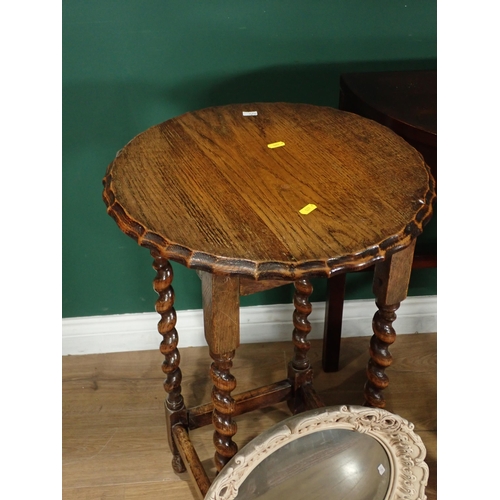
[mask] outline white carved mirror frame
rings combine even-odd
[[[384,500],[426,500],[425,490],[430,470],[425,462],[426,450],[421,438],[414,432],[414,425],[401,417],[385,410],[358,406],[337,406],[308,411],[288,418],[261,434],[240,450],[226,465],[213,482],[206,495],[204,500],[232,500],[236,498],[240,486],[254,469],[271,454],[291,442],[306,435],[329,429],[343,429],[355,431],[371,436],[380,443],[387,454],[390,466],[390,475],[389,486]]]

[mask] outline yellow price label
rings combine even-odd
[[[308,204],[300,210],[299,211],[300,214],[306,215],[310,213],[317,208],[317,206],[313,204]]]
[[[286,144],[282,141],[279,141],[274,143],[268,144],[268,148],[270,148],[272,149],[284,146]]]

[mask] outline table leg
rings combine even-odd
[[[174,307],[174,291],[171,285],[173,278],[173,272],[169,261],[156,252],[151,252],[154,259],[153,267],[157,273],[153,283],[154,290],[158,293],[159,297],[156,303],[156,310],[161,316],[158,326],[158,332],[164,337],[159,348],[165,359],[162,364],[162,369],[166,376],[164,383],[164,388],[167,393],[165,404],[168,440],[173,455],[172,466],[176,472],[184,472],[186,469],[174,440],[172,430],[175,425],[181,424],[187,428],[187,415],[181,390],[182,373],[179,367],[180,357],[177,347],[178,341],[178,334],[176,328],[176,313]]]
[[[346,280],[346,273],[342,273],[333,276],[327,280],[327,293],[325,307],[325,319],[323,341],[322,361],[323,371],[328,372],[335,372],[339,370],[339,364],[341,340],[342,325]]]
[[[214,458],[217,471],[220,471],[229,460],[238,450],[236,443],[231,439],[237,433],[237,425],[233,420],[232,416],[235,409],[235,402],[230,393],[236,388],[236,379],[230,372],[234,355],[234,351],[229,353],[219,354],[210,351],[210,355],[214,361],[211,366],[211,375],[214,386],[212,392],[212,400],[214,407],[212,421],[215,428],[213,439],[216,450]]]
[[[292,337],[294,345],[294,356],[289,364],[288,371],[288,376],[291,382],[294,392],[293,398],[288,401],[288,405],[293,414],[303,411],[304,407],[304,403],[300,394],[300,390],[304,385],[312,383],[313,375],[312,369],[307,355],[310,348],[310,342],[306,339],[311,330],[311,326],[307,318],[311,314],[312,308],[309,298],[313,291],[313,287],[308,279],[302,279],[295,282],[294,307],[293,320],[294,328]]]
[[[368,380],[365,385],[364,393],[366,404],[373,407],[384,408],[385,402],[382,392],[389,384],[389,379],[384,370],[392,364],[392,356],[388,348],[396,340],[396,333],[392,325],[396,317],[395,311],[399,308],[401,302],[406,298],[411,271],[415,244],[415,239],[410,246],[390,256],[383,262],[376,264],[373,285],[373,290],[376,297],[376,303],[378,310],[375,314],[372,322],[373,334],[370,343],[370,358],[367,368],[367,376]]]
[[[236,379],[230,372],[236,348],[239,346],[239,278],[231,276],[219,276],[201,271],[204,320],[205,335],[213,361],[210,371],[213,383],[212,397],[213,407],[212,421],[215,429],[213,439],[216,451],[214,458],[217,471],[220,471],[238,450],[236,443],[231,439],[237,433],[237,424],[232,420],[236,405],[231,393],[236,387]]]

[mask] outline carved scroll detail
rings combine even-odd
[[[385,407],[385,401],[381,391],[389,386],[389,379],[384,370],[392,364],[392,356],[389,350],[389,346],[396,340],[396,333],[392,325],[396,318],[395,311],[399,308],[400,303],[392,305],[381,305],[377,303],[378,310],[375,314],[372,323],[372,327],[374,334],[370,341],[370,358],[367,368],[367,373],[368,381],[366,382],[364,392],[367,403],[371,406],[381,408]]]
[[[253,440],[234,456],[212,484],[206,496],[206,500],[232,500],[236,498],[240,486],[249,475],[266,457],[287,444],[303,436],[327,429],[346,429],[370,435],[380,443],[387,453],[391,464],[391,481],[385,500],[426,500],[425,490],[430,470],[425,462],[426,450],[421,438],[414,432],[414,425],[401,417],[378,408],[368,408],[356,406],[336,406],[306,412],[289,418],[277,424]]]
[[[210,352],[210,355],[214,361],[211,366],[211,375],[214,386],[212,392],[212,400],[214,407],[212,421],[215,428],[213,439],[216,450],[214,458],[217,471],[221,471],[224,466],[235,454],[239,450],[236,444],[231,438],[237,433],[237,424],[231,419],[235,409],[235,402],[230,393],[236,388],[236,379],[230,373],[234,351],[221,355]]]

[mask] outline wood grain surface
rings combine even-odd
[[[255,279],[297,279],[303,276],[328,277],[337,272],[365,267],[410,244],[420,233],[431,215],[434,196],[434,181],[420,154],[386,127],[356,115],[331,108],[304,104],[254,103],[209,108],[184,114],[146,130],[128,143],[109,166],[104,181],[104,198],[108,211],[122,230],[144,246],[157,250],[165,257],[194,268],[220,274],[237,274]],[[306,216],[298,212],[309,203],[318,207]],[[243,116],[244,110],[257,111],[257,116]],[[269,143],[284,142],[283,147],[269,148]]]

